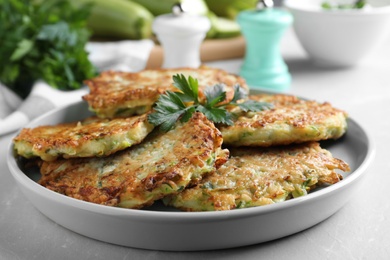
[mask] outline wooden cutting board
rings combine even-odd
[[[225,39],[208,39],[203,42],[200,49],[201,62],[206,62],[210,61],[231,59],[240,58],[244,57],[245,51],[245,39],[241,36]],[[156,44],[152,50],[146,65],[146,69],[160,68],[163,62],[163,49],[160,45]]]

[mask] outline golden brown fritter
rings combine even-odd
[[[201,98],[203,91],[206,87],[221,83],[226,86],[227,95],[226,100],[230,100],[233,96],[234,92],[233,86],[238,84],[248,92],[248,88],[244,80],[240,77],[219,69],[202,66],[197,69],[189,68],[167,69],[155,69],[145,70],[135,73],[107,71],[102,73],[96,78],[85,81],[91,92],[82,98],[88,102],[90,109],[95,112],[98,116],[108,118],[129,116],[135,114],[141,114],[151,110],[151,108],[160,95],[168,90],[173,91],[178,91],[173,85],[172,75],[182,74],[187,77],[190,76],[197,79],[199,84],[199,90]]]
[[[321,148],[317,141],[304,144],[274,148],[236,148],[230,150],[231,158],[217,170],[203,178],[198,185],[186,189],[181,193],[164,198],[164,203],[187,211],[203,211],[226,210],[259,206],[281,202],[289,199],[306,195],[308,191],[318,186],[335,184],[340,180],[340,175],[334,170],[350,171],[349,166],[341,160],[335,158],[326,150]]]
[[[112,119],[112,120],[93,117],[88,118],[82,121],[53,125],[41,126],[34,128],[24,128],[13,140],[16,153],[26,158],[39,157],[43,160],[50,161],[57,159],[59,157],[69,158],[78,157],[106,156],[141,142],[154,128],[147,120],[147,114],[144,115],[125,118]]]
[[[347,115],[344,111],[334,108],[330,103],[319,103],[315,101],[303,100],[291,95],[275,94],[277,95],[260,94],[262,95],[253,95],[248,98],[255,100],[272,103],[275,108],[258,112],[244,112],[237,107],[231,110],[237,117],[233,126],[218,126],[224,138],[224,144],[235,146],[261,146],[284,145],[294,143],[300,143],[310,141],[318,141],[328,139],[336,139],[342,136],[347,130]]]
[[[189,184],[197,184],[204,174],[213,171],[227,160],[228,150],[221,150],[222,136],[216,127],[201,113],[195,113],[188,123],[178,123],[174,129],[166,133],[154,131],[140,144],[107,157],[95,158],[60,159],[52,162],[43,162],[41,166],[41,176],[40,184],[52,190],[77,199],[100,204],[129,208],[140,208],[151,204],[155,201],[169,194],[173,194],[182,190]]]

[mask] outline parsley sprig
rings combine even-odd
[[[90,37],[91,33],[86,27],[91,8],[90,4],[74,7],[73,1],[67,0],[35,1],[27,0],[0,0],[0,82],[12,90],[22,98],[27,98],[34,81],[41,79],[45,81],[54,88],[65,90],[77,89],[83,86],[82,81],[96,75],[96,69],[90,61],[85,47]]]
[[[245,112],[250,111],[260,111],[271,108],[273,106],[266,102],[260,102],[252,100],[244,100],[248,97],[243,89],[238,85],[234,85],[234,96],[230,102],[223,102],[226,98],[225,84],[218,84],[208,87],[204,90],[205,100],[201,101],[199,98],[198,80],[190,76],[187,78],[182,74],[173,75],[173,85],[180,90],[178,92],[168,91],[160,96],[155,105],[154,110],[148,117],[148,121],[155,126],[160,126],[161,131],[168,131],[173,128],[177,121],[186,122],[191,118],[193,113],[197,111],[203,113],[207,118],[215,123],[219,123],[229,125],[233,125],[234,115],[225,109],[228,106],[236,106]]]

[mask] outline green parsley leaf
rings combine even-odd
[[[234,103],[238,101],[239,100],[246,99],[247,97],[247,93],[244,91],[245,90],[238,85],[235,85],[234,88],[234,94],[233,98],[231,102]]]
[[[167,91],[165,95],[161,95],[155,109],[156,111],[160,111],[175,112],[180,111],[186,108],[185,104],[182,101],[180,97],[177,93],[169,91]]]
[[[30,40],[26,39],[22,39],[17,45],[17,47],[12,54],[10,58],[11,61],[15,61],[19,60],[29,52],[33,48],[34,42]]]
[[[148,118],[149,122],[153,122],[153,124],[158,125],[160,125],[160,129],[165,132],[166,132],[172,129],[174,125],[178,120],[183,113],[182,111],[177,111],[169,114],[165,113],[163,113],[159,114],[155,113],[149,115]]]
[[[206,98],[206,102],[205,106],[210,108],[225,100],[226,99],[226,95],[225,86],[222,84],[217,84],[212,87],[207,87],[204,91],[205,96]]]
[[[246,93],[240,86],[236,85],[237,86],[234,86],[235,93],[234,91],[234,96],[230,104],[233,104],[237,106],[242,110],[245,112],[252,111],[256,112],[269,109],[273,108],[272,104],[265,102],[260,102],[253,100],[245,100],[247,98],[247,94]],[[238,102],[236,101],[241,101],[244,100],[246,101],[242,102]]]
[[[201,105],[197,107],[197,111],[202,112],[207,118],[215,123],[220,123],[230,125],[234,124],[233,123],[233,115],[225,109],[224,108],[212,107],[205,107]]]
[[[181,98],[182,98],[184,102],[192,101],[197,104],[198,104],[198,81],[190,76],[189,77],[187,82],[187,80],[183,74],[178,74],[180,75],[174,75],[173,78],[174,83],[173,84],[175,87],[182,91],[182,93]]]
[[[200,103],[198,95],[198,81],[190,76],[187,80],[183,74],[173,75],[174,86],[178,88],[181,92],[176,92],[168,91],[160,96],[154,106],[154,111],[148,115],[148,121],[155,126],[160,126],[161,131],[168,131],[172,129],[178,120],[182,122],[186,122],[192,117],[193,113],[197,111],[203,113],[207,118],[215,123],[219,123],[229,125],[233,124],[234,115],[226,110],[226,106],[238,106],[244,111],[260,111],[271,108],[271,104],[264,102],[259,102],[252,100],[242,101],[247,96],[244,90],[238,85],[234,87],[234,96],[231,102],[223,102],[226,98],[226,94],[225,85],[221,84],[217,84],[212,87],[208,87],[203,91],[206,98],[205,102]]]
[[[272,104],[265,102],[260,102],[253,100],[247,100],[244,102],[240,103],[236,103],[237,106],[241,108],[244,112],[252,111],[257,112],[270,109],[273,107]]]
[[[182,122],[187,122],[191,117],[194,111],[195,111],[193,107],[186,107],[182,101],[180,97],[179,93],[168,91],[165,94],[160,96],[156,105],[154,109],[156,112],[149,115],[148,118],[149,122],[153,122],[154,125],[161,125],[161,130],[165,131],[169,131],[180,117]]]

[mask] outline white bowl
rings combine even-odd
[[[302,46],[315,63],[335,67],[348,67],[356,65],[366,57],[373,51],[389,36],[390,30],[390,5],[380,6],[368,6],[362,9],[332,10],[326,10],[322,9],[321,4],[325,0],[285,0],[284,5],[293,15],[294,19],[293,28]]]

